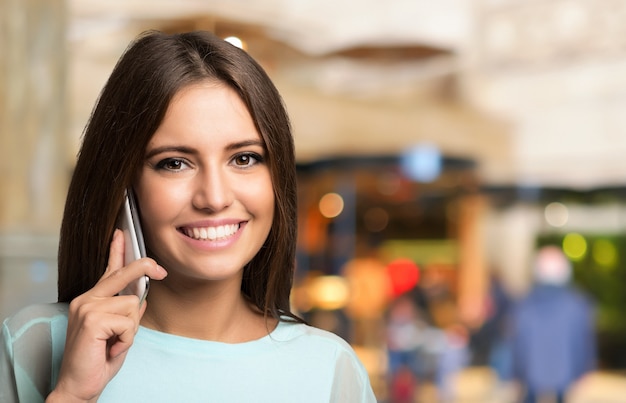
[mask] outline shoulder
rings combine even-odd
[[[272,334],[272,336],[277,336],[278,339],[304,342],[309,345],[314,344],[329,347],[348,352],[353,353],[352,347],[341,337],[329,331],[302,323],[288,322],[280,322],[279,327]]]
[[[284,327],[291,327],[293,340],[300,343],[303,354],[308,354],[307,365],[316,365],[317,369],[321,369],[321,373],[327,374],[331,379],[332,386],[329,391],[329,402],[344,402],[348,401],[372,403],[376,401],[370,382],[367,370],[349,343],[339,336],[329,331],[303,324],[289,324]]]
[[[31,327],[41,324],[49,324],[55,321],[67,319],[67,315],[68,305],[64,303],[51,303],[49,304],[41,304],[31,305],[21,309],[11,316],[5,319],[3,325],[7,329],[12,333],[19,333],[24,331]]]
[[[590,296],[590,295],[577,288],[572,288],[570,291],[571,304],[574,310],[581,312],[592,313],[595,309],[595,303]]]
[[[320,360],[324,357],[329,360],[332,360],[336,366],[349,366],[360,371],[364,369],[362,364],[355,351],[349,343],[339,336],[329,331],[301,323],[281,322],[277,330],[272,333],[272,338],[276,340],[289,341],[292,346],[298,346],[303,353],[315,355],[316,360]]]
[[[7,375],[0,378],[0,401],[43,401],[43,396],[47,396],[55,382],[62,357],[67,325],[67,304],[42,304],[29,306],[20,310],[3,321],[0,336],[0,372]]]

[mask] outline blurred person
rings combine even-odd
[[[420,387],[420,383],[434,377],[434,370],[431,360],[439,353],[443,333],[439,330],[434,328],[425,318],[423,311],[415,302],[412,293],[408,292],[398,296],[390,302],[386,319],[386,344],[388,359],[388,372],[390,391],[393,403],[399,403],[412,398]]]
[[[421,372],[421,368],[419,360],[420,332],[425,328],[425,324],[420,316],[419,309],[408,295],[402,294],[391,301],[388,310],[386,328],[386,341],[388,360],[389,393],[392,403],[402,403],[412,401],[417,385],[417,378]]]
[[[485,299],[485,321],[478,329],[471,334],[472,365],[490,367],[495,373],[500,381],[507,382],[511,380],[512,372],[511,342],[510,338],[511,318],[511,312],[513,305],[513,298],[506,289],[498,272],[492,271],[490,276],[489,289]]]
[[[456,391],[454,384],[454,377],[462,370],[469,365],[471,356],[470,347],[470,336],[469,331],[466,326],[461,323],[454,323],[449,325],[444,329],[441,350],[438,357],[436,374],[436,378],[439,400],[443,402],[449,402],[454,401]]]
[[[512,374],[511,319],[511,312],[513,308],[513,299],[504,286],[501,279],[497,276],[493,275],[489,295],[488,324],[491,335],[491,341],[487,359],[488,364],[495,372],[500,381],[507,382],[511,380]]]
[[[536,402],[543,397],[550,396],[556,397],[556,402],[563,402],[568,389],[585,374],[595,369],[596,363],[596,345],[594,315],[592,305],[586,296],[571,286],[570,281],[572,269],[571,264],[560,248],[553,246],[546,246],[538,250],[534,263],[535,284],[527,296],[520,301],[513,311],[512,326],[513,360],[515,378],[523,388],[524,402]]]
[[[280,95],[262,68],[244,51],[205,31],[168,35],[151,30],[134,40],[116,65],[97,102],[87,126],[68,193],[60,235],[58,303],[29,306],[4,321],[0,338],[0,399],[3,403],[48,401],[152,402],[195,401],[236,402],[376,402],[367,373],[351,347],[337,335],[309,326],[290,310],[289,300],[295,261],[296,223],[295,159],[291,129]],[[127,188],[133,188],[137,196],[148,257],[124,265],[124,236],[115,226]],[[152,279],[149,294],[143,304],[136,295],[117,295],[129,283],[146,275]]]

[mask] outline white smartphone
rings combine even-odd
[[[146,257],[146,253],[139,215],[134,195],[131,189],[127,189],[125,194],[125,198],[123,208],[120,219],[120,225],[124,234],[125,254],[124,265],[127,265],[133,261],[141,258]],[[149,287],[149,277],[144,276],[131,283],[120,292],[119,295],[138,295],[142,304],[147,295]]]

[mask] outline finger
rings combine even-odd
[[[103,298],[87,298],[83,295],[78,297],[71,302],[69,307],[70,319],[77,323],[83,323],[86,328],[95,329],[100,328],[101,316],[110,314],[128,317],[138,324],[140,317],[139,301],[137,297],[132,295]]]
[[[131,332],[126,332],[119,336],[115,336],[112,343],[110,345],[108,354],[109,358],[116,358],[128,351],[128,350],[132,345],[134,338],[134,333],[130,335]],[[121,338],[126,335],[128,337]]]
[[[105,342],[109,348],[109,358],[115,358],[129,349],[133,342],[136,331],[135,321],[128,317],[111,313],[103,313],[98,316],[100,329],[97,338]]]
[[[116,333],[113,337],[109,339],[108,344],[109,348],[108,355],[111,358],[115,358],[126,352],[132,345],[134,341],[134,338],[137,332],[136,327],[130,328],[125,327],[120,333]]]
[[[124,260],[125,242],[124,238],[123,231],[119,229],[115,229],[114,233],[113,238],[110,245],[110,250],[108,264],[105,271],[105,275],[108,273],[118,270],[123,267]]]
[[[115,270],[105,274],[91,291],[94,296],[103,297],[113,296],[117,294],[130,283],[137,280],[144,275],[156,280],[161,280],[166,277],[167,273],[163,267],[159,266],[152,258],[143,258],[131,263],[122,269]]]

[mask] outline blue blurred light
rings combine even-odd
[[[406,150],[402,155],[400,159],[400,164],[403,174],[410,179],[419,182],[431,182],[438,178],[441,173],[442,167],[442,157],[440,151],[437,146],[430,144],[420,144]]]

